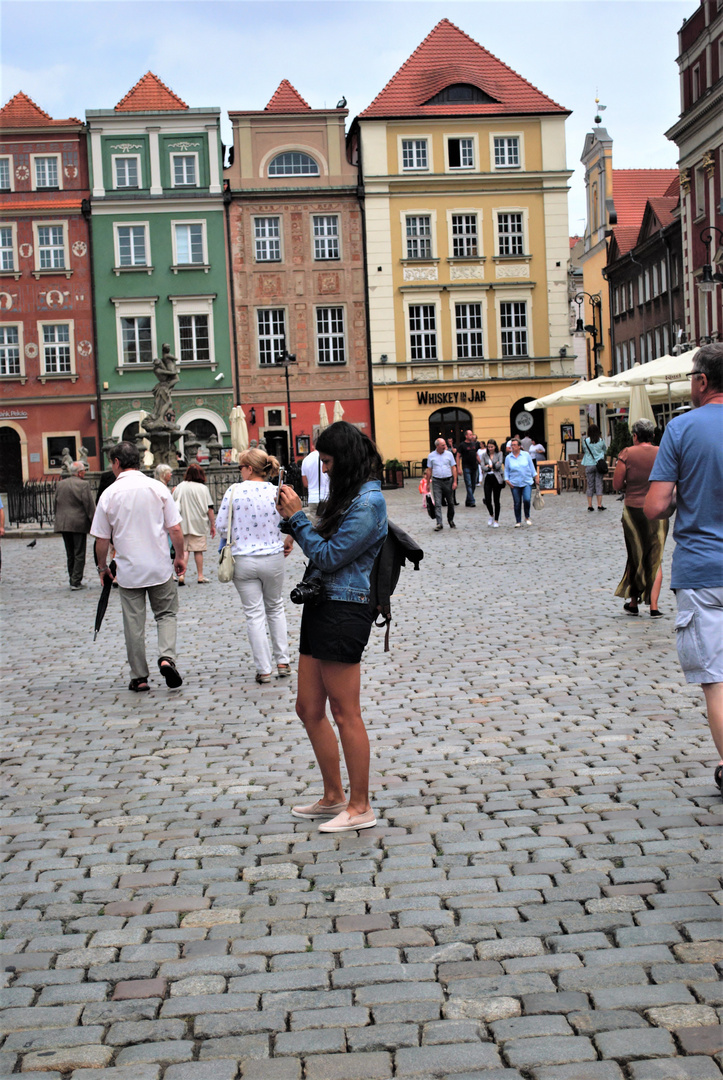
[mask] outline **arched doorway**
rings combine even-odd
[[[473,420],[471,414],[466,410],[454,407],[450,407],[435,411],[428,418],[429,430],[429,442],[430,450],[434,448],[435,440],[441,437],[447,440],[452,437],[455,447],[464,441],[464,431],[473,428]]]
[[[523,437],[528,436],[537,442],[544,444],[547,449],[545,429],[545,409],[539,409],[529,412],[523,408],[526,402],[536,400],[531,396],[527,396],[515,402],[510,412],[510,434],[518,434]]]
[[[21,441],[19,433],[11,427],[3,426],[0,429],[0,490],[4,492],[10,487],[22,485],[23,479]]]

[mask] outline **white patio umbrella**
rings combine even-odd
[[[247,426],[244,412],[242,406],[238,405],[232,409],[229,417],[231,429],[231,441],[232,447],[237,453],[242,453],[249,447],[249,439]]]
[[[633,425],[637,420],[644,419],[650,420],[653,424],[657,423],[651,406],[647,388],[644,384],[637,383],[630,387],[630,401],[628,409],[628,426],[631,430]]]
[[[342,420],[344,415],[344,410],[339,400],[336,400],[334,404],[333,413],[333,421],[334,423],[338,422]]]
[[[624,401],[628,400],[629,392],[628,387],[602,387],[602,377],[588,381],[582,380],[572,385],[530,402],[525,403],[524,408],[529,411],[533,411],[539,408],[547,408],[554,405],[566,405]]]
[[[665,355],[644,364],[636,364],[628,370],[606,379],[602,379],[602,385],[625,385],[665,383],[671,383],[689,378],[698,347],[677,356]]]
[[[329,425],[328,415],[325,403],[321,402],[319,410],[319,423],[318,427],[320,432],[326,429]]]

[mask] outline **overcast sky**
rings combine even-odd
[[[555,0],[464,0],[448,4],[430,0],[277,0],[43,0],[3,0],[3,103],[21,89],[55,118],[85,115],[85,109],[113,107],[147,70],[152,70],[190,106],[218,106],[222,109],[224,142],[230,142],[229,109],[263,109],[282,78],[288,78],[313,108],[333,107],[344,94],[352,117],[365,108],[438,21],[446,17],[573,114],[567,121],[567,166],[576,170],[571,182],[569,222],[571,235],[584,229],[584,189],[579,161],[585,134],[592,127],[596,93],[607,107],[602,119],[614,142],[614,166],[620,168],[668,168],[676,165],[676,147],[663,136],[678,116],[677,29],[696,9],[695,0]]]

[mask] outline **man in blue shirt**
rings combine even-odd
[[[723,343],[701,347],[695,356],[691,376],[692,411],[671,421],[666,428],[650,477],[650,488],[644,504],[645,515],[651,520],[669,515],[677,508],[674,535],[676,546],[673,556],[671,583],[677,600],[676,639],[679,657],[687,682],[702,684],[706,700],[709,726],[721,761],[715,772],[716,783],[723,792]]]
[[[428,483],[431,481],[434,501],[436,522],[435,531],[443,530],[442,515],[442,501],[446,496],[448,525],[451,529],[457,528],[454,522],[454,491],[457,487],[457,467],[454,456],[448,448],[444,438],[438,438],[435,443],[435,450],[430,453],[428,457],[425,477]]]

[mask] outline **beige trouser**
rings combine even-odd
[[[177,586],[172,576],[164,584],[135,589],[119,588],[125,639],[128,658],[133,678],[147,678],[149,673],[145,648],[146,595],[147,594],[157,625],[159,657],[167,657],[175,661],[176,655],[176,643],[178,600]]]

